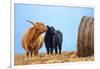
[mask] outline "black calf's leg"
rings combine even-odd
[[[53,48],[52,46],[50,53],[51,52],[52,55],[53,53]]]
[[[58,53],[57,44],[55,47],[55,54],[57,54]]]
[[[49,54],[49,43],[47,42],[45,42],[45,45],[48,56]]]
[[[61,54],[61,53],[62,48],[60,44],[59,46],[59,54]]]
[[[47,50],[47,54],[49,55],[49,47]]]
[[[49,55],[49,47],[46,47],[47,54]]]

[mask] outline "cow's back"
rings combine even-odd
[[[63,37],[62,33],[58,30],[57,29],[55,36],[55,40],[57,44],[62,44]]]

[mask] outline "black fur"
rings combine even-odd
[[[62,39],[63,37],[61,32],[59,31],[57,31],[53,28],[55,27],[50,26],[52,27],[47,26],[48,28],[48,29],[46,33],[44,38],[46,50],[47,50],[47,54],[51,53],[52,55],[53,51],[54,50],[55,50],[55,54],[57,54],[58,53],[58,49],[59,49],[59,55],[61,53],[62,45]]]

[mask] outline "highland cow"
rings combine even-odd
[[[43,41],[43,36],[41,36],[41,34],[47,31],[47,27],[41,22],[37,22],[34,24],[32,23],[34,22],[28,21],[29,22],[33,24],[33,26],[30,28],[28,30],[24,35],[22,39],[22,45],[26,52],[27,57],[28,57],[30,53],[31,54],[31,58],[34,51],[34,55],[38,55],[38,50],[42,47]]]

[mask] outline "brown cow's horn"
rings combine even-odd
[[[26,21],[31,23],[33,25],[35,24],[31,21],[27,20]]]

